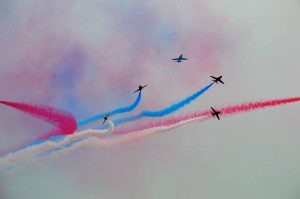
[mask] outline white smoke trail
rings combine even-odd
[[[66,137],[64,140],[59,142],[49,141],[42,143],[39,145],[28,148],[15,154],[10,154],[4,158],[0,158],[0,169],[7,173],[11,173],[19,170],[25,167],[30,164],[41,161],[45,160],[49,160],[67,153],[72,151],[80,147],[98,147],[102,148],[117,147],[134,142],[141,140],[149,136],[161,133],[166,132],[184,125],[200,121],[205,119],[208,117],[199,117],[179,122],[173,125],[156,127],[139,131],[131,132],[127,134],[112,138],[99,138],[108,135],[112,133],[114,128],[114,124],[108,120],[109,130],[94,130],[88,129]],[[63,147],[67,144],[73,141],[78,139],[82,139],[81,141],[74,144],[68,147]],[[36,155],[49,151],[50,151],[49,155],[39,157]],[[51,150],[61,147],[63,149],[51,153]],[[27,159],[27,161],[23,161]]]
[[[111,121],[107,120],[109,127],[107,130],[96,130],[88,129],[71,135],[65,136],[63,140],[58,142],[52,141],[46,141],[40,144],[31,146],[27,148],[14,153],[10,153],[0,159],[0,170],[11,165],[13,165],[20,161],[29,157],[35,156],[42,153],[47,151],[51,151],[52,149],[62,147],[71,142],[75,140],[79,140],[84,138],[96,136],[94,137],[101,137],[109,135],[113,132],[114,128],[114,124]]]
[[[0,165],[0,170],[5,170],[6,173],[11,173],[19,170],[25,167],[30,164],[41,161],[45,160],[49,160],[62,155],[70,152],[78,148],[83,147],[98,147],[102,148],[117,147],[144,139],[149,136],[161,133],[166,132],[184,125],[205,120],[209,117],[205,116],[190,119],[179,122],[173,125],[155,127],[139,131],[131,132],[127,134],[112,138],[100,138],[100,137],[108,135],[112,133],[114,126],[112,122],[108,121],[109,126],[109,130],[94,130],[88,129],[66,137],[63,141],[59,142],[48,141],[37,146],[33,146],[27,149],[23,152],[16,154],[13,156],[8,156]],[[79,142],[75,143],[68,147],[63,147],[67,144],[73,141],[79,139],[83,139]],[[49,155],[38,157],[37,155],[46,151],[50,151]],[[55,151],[51,154],[51,150],[62,146],[61,150]],[[27,161],[21,161],[26,159],[27,157]],[[8,167],[9,169],[3,169]]]

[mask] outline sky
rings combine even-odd
[[[300,48],[299,1],[259,0],[243,2],[229,0],[211,1],[198,0],[134,1],[72,1],[0,1],[0,93],[2,100],[37,103],[56,107],[70,112],[79,119],[132,103],[136,97],[132,92],[141,84],[149,84],[144,90],[142,102],[135,111],[147,109],[159,109],[195,92],[210,82],[209,75],[223,75],[225,85],[214,87],[189,106],[174,115],[218,105],[224,105],[256,100],[299,96],[298,76],[300,72],[298,54]],[[104,149],[84,147],[55,159],[31,165],[16,173],[0,175],[0,199],[24,198],[88,198],[198,198],[298,198],[300,179],[297,174],[300,170],[298,122],[300,107],[297,103],[225,118],[219,122],[214,120],[190,125],[119,148]],[[50,125],[3,106],[0,111],[0,149],[4,150],[49,129]],[[185,63],[177,64],[169,60],[181,54],[189,58]]]

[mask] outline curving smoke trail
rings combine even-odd
[[[114,122],[116,126],[127,122],[132,121],[145,117],[161,117],[167,115],[176,111],[182,108],[186,105],[188,104],[207,91],[214,83],[214,82],[208,85],[195,93],[192,95],[179,102],[164,109],[157,111],[155,111],[145,110],[138,114],[131,116],[118,119],[114,121]]]
[[[37,138],[38,139],[45,139],[55,135],[66,135],[74,133],[77,128],[76,121],[76,120],[72,114],[68,112],[55,108],[43,105],[39,105],[26,103],[21,103],[5,101],[0,101],[1,104],[12,107],[25,113],[29,114],[34,117],[40,119],[49,123],[56,127],[49,132],[44,134]]]
[[[213,118],[208,110],[200,112],[198,111],[194,113],[149,124],[138,128],[132,129],[127,129],[116,131],[114,131],[114,134],[119,134],[120,136],[112,138],[105,139],[101,139],[97,137],[90,137],[91,134],[86,131],[85,130],[86,136],[79,137],[82,139],[71,139],[69,143],[63,142],[51,144],[54,148],[49,147],[49,145],[37,146],[27,149],[26,153],[13,154],[10,156],[0,158],[0,169],[4,167],[6,171],[14,168],[15,163],[22,158],[25,159],[29,156],[34,158],[28,159],[32,162],[38,161],[43,159],[47,159],[52,158],[64,154],[82,146],[105,147],[112,147],[119,146],[137,141],[145,138],[152,135],[168,131],[190,123],[199,122],[205,121]],[[298,102],[300,101],[300,97],[296,97],[292,98],[278,99],[265,101],[245,103],[238,105],[222,107],[218,110],[222,111],[220,115],[223,116],[233,115],[234,114],[244,112],[248,112],[252,110],[275,106],[289,103]],[[37,155],[37,152],[43,152],[43,153]],[[73,136],[72,134],[67,136]]]
[[[103,114],[98,114],[88,118],[82,120],[77,122],[77,125],[80,126],[85,125],[94,121],[101,119],[109,113],[110,113],[110,116],[117,114],[128,112],[132,110],[137,107],[141,100],[141,91],[139,91],[138,95],[134,103],[129,106],[116,109],[110,112],[102,113]]]

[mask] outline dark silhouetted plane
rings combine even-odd
[[[107,120],[109,116],[110,112],[105,116],[104,116],[103,120],[104,118],[102,125],[102,127]]]
[[[221,80],[222,76],[217,77],[211,76],[209,77],[213,78],[213,80],[211,80],[218,84],[218,82],[222,83],[223,84],[225,83]]]
[[[215,116],[219,119],[217,120],[220,120],[219,115],[221,112],[222,111],[217,111],[213,108],[211,107],[212,110],[211,113],[214,118]]]
[[[143,91],[141,90],[147,86],[148,85],[141,86],[140,84],[138,88],[135,92],[134,90],[134,93],[138,91]]]
[[[182,54],[177,58],[171,59],[174,60],[178,63],[182,62],[182,60],[189,60],[186,58],[184,58]]]

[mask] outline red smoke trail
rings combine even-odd
[[[43,105],[39,105],[23,103],[10,102],[6,101],[0,101],[0,103],[14,108],[31,115],[35,117],[51,124],[56,127],[56,128],[45,134],[44,134],[37,138],[38,139],[45,139],[55,135],[66,135],[74,133],[77,128],[76,121],[76,120],[72,114],[59,109]]]
[[[300,97],[295,97],[291,98],[279,99],[265,101],[255,102],[244,103],[240,105],[229,106],[220,108],[219,110],[221,111],[220,116],[225,116],[234,114],[242,112],[246,112],[257,109],[262,108],[275,106],[290,103],[296,102],[300,101]],[[195,113],[182,116],[165,120],[164,121],[154,122],[144,126],[138,128],[115,131],[114,134],[126,134],[130,132],[137,131],[139,131],[151,128],[163,126],[168,126],[176,124],[182,121],[183,121],[196,118],[204,117],[203,120],[207,120],[213,118],[211,115],[210,110],[205,110],[207,111],[199,112],[195,112]]]

